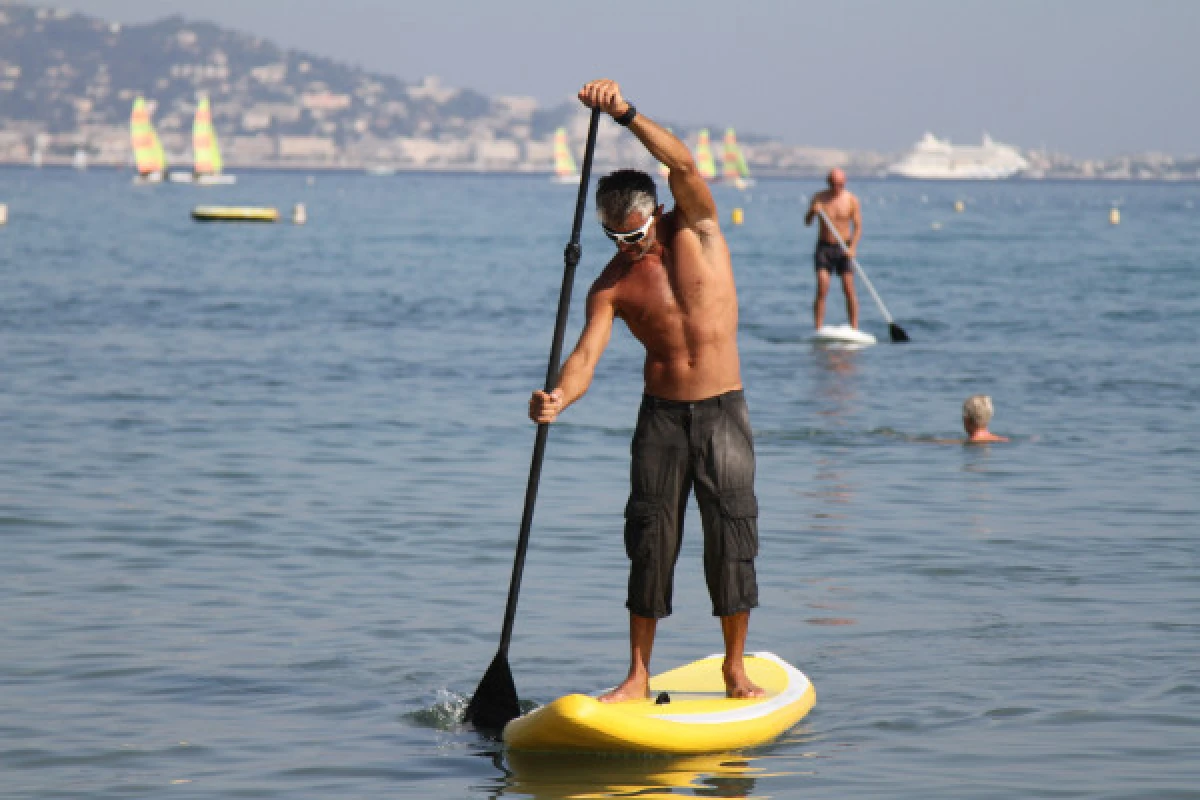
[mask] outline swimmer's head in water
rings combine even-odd
[[[964,427],[969,431],[986,428],[994,413],[994,408],[991,398],[986,395],[979,394],[969,397],[964,401],[962,411]]]

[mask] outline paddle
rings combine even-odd
[[[542,463],[550,425],[538,424],[516,551],[499,647],[497,653],[480,682],[464,713],[464,721],[485,732],[500,732],[508,721],[520,715],[518,698],[507,657],[512,632],[524,562],[529,540]],[[581,256],[580,238],[600,110],[594,108],[591,115],[571,236],[564,253],[565,268],[545,383],[545,391],[550,393],[556,386],[575,270]]]
[[[857,270],[889,325],[889,333],[893,342],[906,342],[911,340],[907,334],[892,318],[882,300],[876,291],[865,271],[851,253],[839,231],[832,224],[822,209],[817,209],[818,214],[824,222],[827,228],[833,233],[842,249],[850,259],[853,266]]]

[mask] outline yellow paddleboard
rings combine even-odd
[[[502,734],[507,747],[516,751],[615,753],[662,755],[716,753],[758,746],[774,740],[795,725],[815,704],[815,689],[804,674],[772,653],[762,652],[746,655],[745,663],[750,679],[766,691],[765,698],[727,699],[721,670],[723,655],[714,655],[651,678],[651,698],[607,705],[583,694],[569,694],[508,723]]]

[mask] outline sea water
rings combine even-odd
[[[245,173],[235,187],[136,186],[116,171],[0,170],[0,199],[11,211],[0,241],[0,796],[30,798],[560,797],[670,793],[686,796],[945,798],[1200,797],[1200,210],[1197,184],[851,182],[863,202],[865,232],[858,257],[911,343],[891,344],[881,313],[859,282],[862,323],[881,343],[855,351],[812,344],[812,232],[801,220],[817,181],[762,181],[747,192],[716,189],[739,285],[742,368],[758,448],[761,607],[753,614],[749,648],[775,651],[811,676],[819,699],[813,712],[777,744],[737,755],[679,760],[514,758],[457,722],[497,647],[534,435],[525,404],[544,376],[576,191],[537,177]],[[630,440],[641,388],[639,347],[620,324],[589,393],[551,432],[509,661],[526,705],[615,684],[627,666],[622,529]],[[653,665],[661,670],[721,649],[701,577],[698,516],[690,512],[673,617],[661,624]],[[194,204],[270,204],[287,211],[299,201],[309,210],[306,227],[198,225],[188,218]],[[1012,441],[980,448],[941,442],[961,436],[960,403],[975,392],[994,397],[994,430]],[[579,334],[585,289],[613,251],[588,214],[567,343]],[[836,280],[826,320],[846,320]]]

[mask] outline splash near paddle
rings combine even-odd
[[[727,699],[721,669],[724,655],[714,655],[650,678],[651,697],[633,702],[601,703],[592,696],[577,694],[566,695],[506,724],[502,736],[507,747],[516,751],[672,755],[715,753],[750,748],[771,742],[793,727],[815,705],[815,689],[804,674],[771,652],[748,653],[744,660],[749,678],[767,692],[763,698]]]

